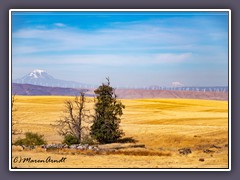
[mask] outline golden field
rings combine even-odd
[[[12,154],[13,158],[30,157],[33,159],[45,159],[49,156],[54,159],[61,159],[61,157],[68,157],[64,163],[13,163],[13,167],[21,168],[120,168],[228,168],[228,101],[223,101],[188,99],[122,99],[121,101],[126,107],[122,116],[121,127],[125,133],[125,137],[131,137],[139,142],[136,143],[145,144],[146,149],[123,150],[117,153],[102,154],[86,153],[82,153],[71,151],[46,152],[42,149],[24,150],[13,149]],[[49,143],[62,143],[62,137],[58,135],[56,129],[52,126],[63,114],[65,99],[72,99],[75,97],[57,96],[16,96],[16,101],[15,106],[17,110],[14,117],[18,122],[15,127],[23,133],[28,131],[43,134],[45,139]],[[192,153],[187,155],[179,155],[178,148],[191,148]],[[86,107],[93,108],[93,100],[89,98],[90,103]],[[13,135],[13,142],[17,139],[24,135]],[[210,153],[202,152],[207,149],[213,152]],[[200,162],[199,159],[205,159]],[[145,151],[142,153],[138,152]]]

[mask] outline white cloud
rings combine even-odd
[[[194,37],[187,38],[176,32],[174,32],[174,29],[168,30],[165,28],[159,28],[153,25],[144,25],[146,26],[138,25],[131,26],[122,28],[115,28],[101,29],[89,32],[78,29],[69,28],[59,29],[60,28],[52,29],[22,29],[17,31],[13,33],[13,38],[20,38],[22,42],[28,39],[32,41],[31,45],[28,47],[36,46],[39,52],[50,51],[78,50],[89,49],[89,50],[96,49],[98,50],[105,49],[131,50],[137,50],[158,49],[179,48],[190,45],[194,41]],[[58,26],[62,26],[63,24],[57,22]],[[19,42],[19,44],[16,43],[16,46],[22,46]],[[17,51],[16,51],[16,53],[22,53]]]
[[[53,59],[59,59],[58,63],[68,63],[101,64],[117,65],[128,64],[151,64],[172,63],[176,63],[189,61],[206,62],[218,60],[219,61],[226,61],[227,52],[223,51],[221,57],[219,54],[219,50],[226,48],[217,44],[202,44],[203,38],[198,35],[203,33],[198,31],[198,29],[180,28],[171,28],[163,27],[156,23],[132,22],[134,23],[116,23],[108,28],[93,30],[89,31],[85,30],[67,27],[63,28],[43,29],[21,29],[13,33],[13,40],[17,39],[19,40],[13,43],[13,55],[19,59],[25,59],[33,53],[41,53],[41,55],[37,54],[29,62],[44,58],[40,57],[46,53],[51,54],[51,56],[47,56],[43,59],[50,59],[45,63],[55,63]],[[214,38],[217,38],[224,35],[216,32],[209,35]],[[60,27],[66,26],[61,23],[56,23],[53,25]],[[68,54],[72,54],[72,51],[78,55],[66,55]],[[60,52],[61,56],[56,55]],[[197,42],[201,39],[200,43]]]
[[[178,54],[170,53],[162,53],[164,54],[160,54],[154,55],[155,57],[152,61],[157,64],[158,63],[175,63],[182,62],[190,60],[190,59],[192,55],[191,53],[182,53]]]
[[[66,25],[62,23],[55,23],[54,25],[58,27],[65,27]]]
[[[44,64],[74,64],[79,65],[83,64],[96,65],[119,66],[134,65],[147,65],[177,63],[186,61],[190,60],[192,54],[188,53],[178,54],[166,54],[162,53],[164,54],[160,54],[138,55],[123,55],[103,54],[75,55],[64,55],[36,56],[27,56],[29,57],[24,56],[18,57],[18,56],[13,58],[15,63],[20,62],[24,64],[37,64],[35,63]]]
[[[20,54],[18,53],[25,54],[32,53],[40,51],[35,47],[23,46],[16,46],[15,48],[14,46],[12,50],[13,54]]]

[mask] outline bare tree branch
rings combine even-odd
[[[75,99],[73,100],[68,100],[64,102],[64,106],[65,108],[64,112],[64,116],[58,120],[57,121],[56,127],[58,128],[58,133],[63,136],[65,136],[68,134],[69,134],[77,138],[79,143],[80,143],[82,139],[83,131],[89,129],[83,125],[83,122],[87,123],[91,122],[88,120],[92,117],[90,114],[90,110],[86,110],[85,107],[86,100],[84,92],[80,92],[80,95],[75,97]]]

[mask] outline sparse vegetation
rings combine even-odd
[[[90,137],[92,136],[87,135],[85,136],[84,136],[81,142],[81,144],[86,144],[91,145],[96,144],[96,143],[93,138]]]
[[[116,141],[119,143],[135,143],[138,141],[136,140],[132,137],[123,137],[125,138],[121,138]]]
[[[91,136],[99,142],[104,144],[105,143],[111,143],[115,142],[124,134],[122,130],[119,127],[120,122],[121,120],[120,118],[123,114],[123,108],[125,108],[125,106],[119,101],[117,101],[117,97],[114,91],[114,88],[111,87],[110,84],[109,78],[107,78],[107,84],[104,84],[104,83],[100,86],[94,91],[97,97],[97,101],[95,105],[95,113],[94,117],[93,124],[91,127],[91,133],[90,131]]]
[[[38,133],[26,132],[25,134],[25,138],[21,139],[19,139],[13,144],[16,145],[32,146],[36,146],[46,144],[46,142],[43,137],[43,135],[39,135]]]
[[[70,145],[68,146],[75,144],[79,144],[79,143],[78,139],[74,136],[70,135],[72,134],[68,134],[64,137],[64,141],[61,143],[65,144]],[[81,142],[81,144],[86,144],[91,145],[95,144],[94,140],[89,136],[87,135],[85,136],[83,136]]]
[[[79,143],[79,140],[74,136],[70,134],[66,134],[68,135],[65,135],[63,143],[68,145],[77,144]]]
[[[132,150],[120,151],[122,150],[119,151],[107,152],[107,154],[124,155],[133,156],[171,156],[171,153],[169,152],[161,152],[157,151],[141,150]]]

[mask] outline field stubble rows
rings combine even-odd
[[[145,144],[147,151],[162,152],[169,155],[158,156],[126,155],[127,153],[90,155],[83,154],[75,155],[70,152],[67,155],[67,159],[66,163],[60,164],[46,164],[42,163],[33,164],[13,163],[13,167],[36,167],[51,168],[55,167],[62,168],[154,168],[228,168],[228,101],[223,101],[188,99],[137,99],[131,100],[121,99],[122,103],[126,106],[122,118],[121,125],[126,137],[132,137],[140,143]],[[65,99],[71,99],[74,97],[56,96],[16,96],[16,103],[17,112],[15,117],[19,123],[15,126],[24,133],[28,131],[35,132],[43,134],[48,143],[61,143],[62,137],[58,135],[52,124],[63,115],[64,103]],[[47,153],[39,150],[24,151],[13,150],[12,156],[19,156],[23,157],[42,158],[49,156],[60,158],[62,153],[51,152]],[[192,153],[186,156],[178,154],[178,148],[192,148]],[[203,150],[213,145],[220,147],[219,149],[214,149],[213,153],[204,153]],[[87,108],[92,109],[94,104],[93,99],[89,98],[89,102]],[[13,135],[13,142],[23,135]],[[203,162],[199,161],[199,158],[204,158]]]

